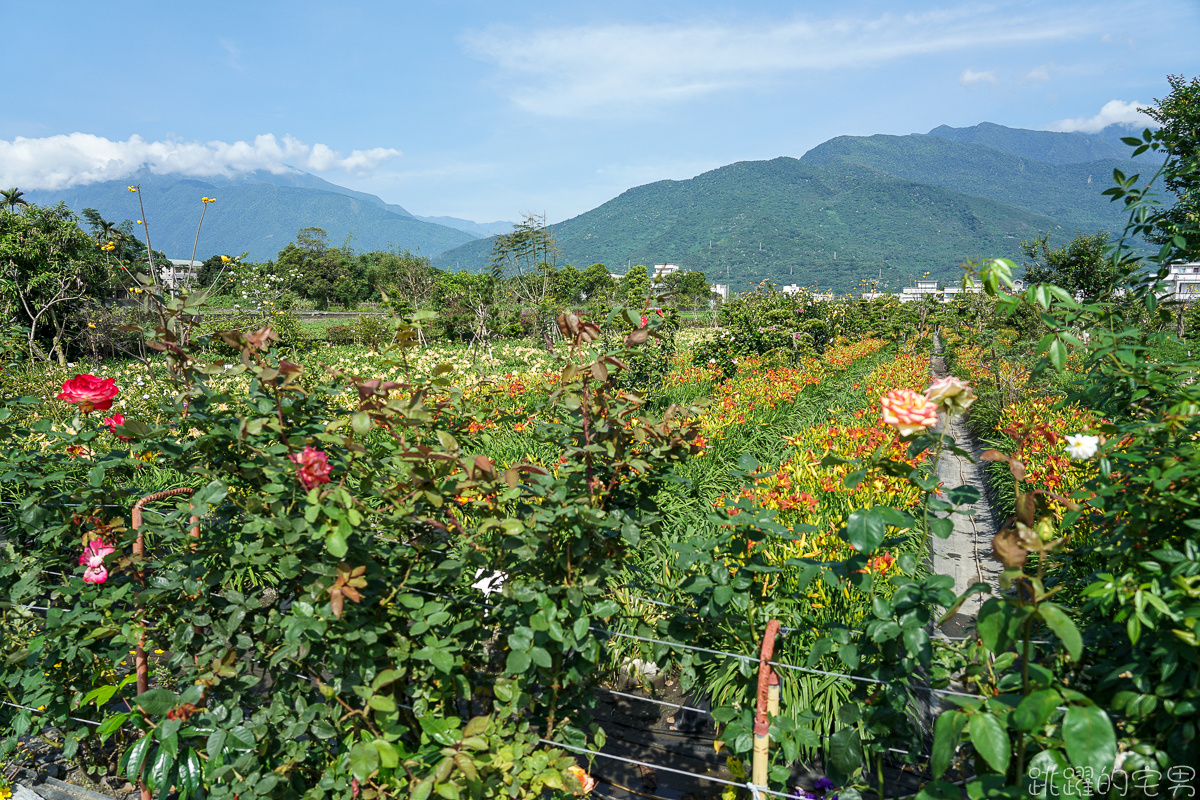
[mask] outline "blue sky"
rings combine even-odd
[[[634,186],[662,179],[683,179],[735,161],[799,155],[833,136],[925,132],[938,125],[969,126],[983,121],[1034,129],[1089,129],[1111,121],[1137,122],[1135,107],[1167,94],[1166,74],[1200,75],[1200,4],[1194,0],[1103,2],[861,2],[817,3],[625,2],[308,2],[304,0],[183,3],[122,2],[103,4],[63,1],[0,3],[0,25],[9,57],[0,107],[0,185],[34,189],[121,178],[145,162],[157,171],[214,172],[292,164],[338,184],[374,193],[417,214],[455,216],[483,222],[544,213],[552,223],[584,212]]]

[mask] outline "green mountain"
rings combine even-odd
[[[804,163],[828,165],[839,164],[869,166],[901,178],[986,198],[1034,213],[1051,217],[1064,227],[1089,233],[1104,229],[1114,233],[1123,230],[1125,219],[1121,204],[1112,204],[1101,192],[1110,186],[1114,167],[1131,173],[1131,162],[1109,159],[1079,163],[1052,163],[1016,156],[987,145],[954,141],[934,135],[901,136],[875,135],[866,137],[836,137],[810,150],[801,159]],[[1044,134],[1048,137],[1065,136],[1046,132],[1025,131],[1014,133]]]
[[[207,209],[196,253],[199,260],[214,254],[240,254],[248,251],[252,260],[271,260],[305,227],[319,227],[327,231],[329,244],[337,246],[348,240],[356,250],[407,249],[431,256],[477,238],[461,230],[417,219],[401,207],[387,204],[375,196],[339,187],[307,174],[277,176],[255,172],[235,178],[192,179],[173,175],[151,175],[145,172],[123,181],[99,183],[57,191],[28,191],[28,201],[40,204],[64,202],[77,213],[88,207],[97,209],[104,218],[115,222],[142,219],[137,197],[126,189],[129,184],[140,183],[152,246],[172,258],[188,258],[192,252],[203,195],[217,198]]]
[[[1086,134],[1075,132],[1057,132],[1015,129],[987,122],[972,127],[954,128],[943,125],[931,130],[928,135],[962,143],[983,145],[1018,157],[1057,164],[1085,163],[1111,159],[1126,161],[1131,157],[1132,149],[1120,141],[1121,136],[1138,136],[1141,131],[1130,129],[1122,125],[1111,125],[1096,134]],[[1155,156],[1148,152],[1139,158],[1151,159]]]
[[[552,227],[563,256],[559,261],[582,268],[599,261],[615,272],[624,272],[627,264],[677,263],[741,292],[764,280],[843,291],[857,287],[861,279],[878,279],[896,289],[927,271],[945,281],[961,277],[960,263],[969,258],[1020,256],[1019,242],[1050,230],[1058,241],[1074,235],[1049,217],[987,199],[894,176],[874,167],[842,161],[808,163],[790,157],[767,161],[739,162],[684,181],[663,181],[631,189],[594,210]],[[439,268],[485,269],[492,242],[479,240],[441,254],[433,259]]]

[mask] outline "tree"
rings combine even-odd
[[[20,214],[13,210],[0,216],[0,269],[5,280],[0,289],[4,296],[3,311],[7,320],[18,320],[27,328],[26,341],[31,357],[49,360],[53,354],[62,365],[67,361],[65,341],[71,332],[75,312],[97,298],[103,291],[106,273],[100,252],[90,237],[79,228],[75,215],[62,203],[54,208],[25,204]]]
[[[685,271],[681,270],[672,273],[664,277],[663,284],[668,294],[673,298],[675,306],[693,308],[701,306],[707,307],[712,293],[710,285],[703,272]]]
[[[581,298],[592,303],[604,302],[612,299],[616,288],[616,282],[612,277],[605,265],[601,263],[596,263],[584,270],[581,277]]]
[[[626,303],[632,306],[641,307],[647,304],[651,287],[651,283],[647,267],[639,264],[629,269],[621,281],[620,289]]]
[[[352,307],[365,298],[367,287],[357,261],[353,259],[342,249],[328,247],[326,242],[327,232],[320,228],[310,227],[299,230],[296,241],[281,250],[276,263],[283,270],[296,270],[301,278],[296,287],[301,296],[316,302],[318,308],[325,309],[333,302],[348,308]]]
[[[492,275],[498,280],[506,280],[510,289],[519,301],[538,306],[544,304],[551,294],[554,273],[559,252],[552,230],[546,224],[544,215],[527,214],[525,219],[515,225],[512,233],[499,235],[493,238],[493,249],[490,265]]]
[[[23,194],[18,188],[14,187],[8,190],[0,190],[0,204],[9,206],[10,213],[14,213],[18,205],[26,206],[29,203],[23,199]]]
[[[573,266],[568,265],[555,273],[553,281],[553,294],[556,301],[561,304],[568,305],[578,304],[582,302],[584,290],[584,274]]]
[[[429,259],[406,250],[402,252],[374,252],[361,254],[359,258],[367,285],[382,292],[393,302],[407,303],[414,311],[428,305],[437,289],[440,271],[432,266]]]
[[[1157,215],[1156,230],[1149,238],[1160,245],[1174,236],[1181,235],[1194,247],[1200,243],[1200,79],[1193,77],[1189,83],[1182,75],[1169,75],[1167,79],[1172,89],[1171,94],[1162,99],[1156,99],[1154,106],[1138,109],[1153,118],[1162,126],[1160,134],[1168,156],[1165,172],[1165,185],[1175,195],[1176,201],[1173,207]]]
[[[1109,257],[1110,235],[1106,232],[1100,231],[1091,235],[1078,234],[1067,246],[1052,250],[1048,244],[1049,233],[1028,241],[1021,241],[1022,252],[1032,261],[1025,264],[1025,279],[1028,284],[1053,283],[1073,294],[1094,298],[1108,294],[1122,280],[1122,273]]]

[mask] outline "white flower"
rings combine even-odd
[[[1074,460],[1088,460],[1096,454],[1099,444],[1099,437],[1085,434],[1071,434],[1066,436],[1067,443],[1066,448],[1067,455]]]

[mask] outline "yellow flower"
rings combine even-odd
[[[95,329],[96,327],[97,326],[93,323],[89,322],[88,325],[89,328]]]
[[[230,257],[229,257],[225,255],[221,255],[221,259],[222,263],[227,263],[231,261]]]
[[[134,291],[136,293],[142,293],[143,290],[140,288],[134,288],[133,292]]]
[[[144,224],[142,220],[137,220],[137,224]]]
[[[130,185],[132,186],[128,186],[128,190],[131,192],[136,192],[138,187]]]

